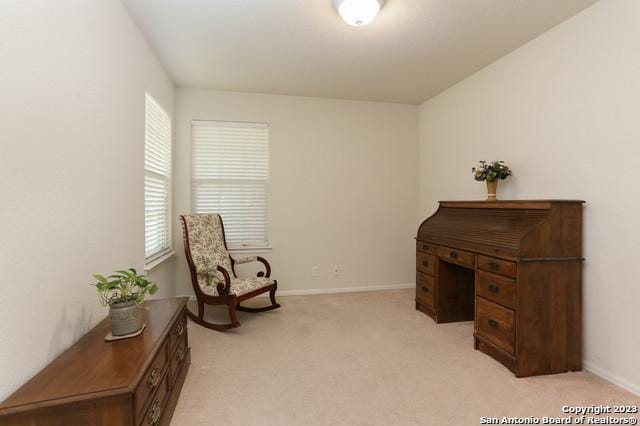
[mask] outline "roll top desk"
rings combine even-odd
[[[474,321],[474,336],[475,348],[501,362],[518,377],[581,370],[581,337],[582,201],[562,200],[536,200],[532,201],[440,201],[438,210],[420,225],[417,236],[416,267],[416,309],[428,315],[437,323]]]

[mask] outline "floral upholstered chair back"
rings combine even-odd
[[[218,265],[224,267],[233,279],[234,277],[229,254],[225,246],[224,234],[223,230],[222,221],[218,214],[194,214],[190,215],[183,215],[184,219],[182,223],[184,236],[188,238],[190,253],[195,267],[199,286],[203,289],[220,283],[224,283],[224,277],[222,273],[217,270]]]

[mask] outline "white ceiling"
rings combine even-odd
[[[178,87],[200,88],[391,102],[421,103],[592,4],[598,0],[387,0],[378,17],[366,27],[352,27],[343,22],[333,7],[333,0],[122,0],[156,51]]]

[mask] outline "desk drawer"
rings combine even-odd
[[[513,278],[516,278],[516,274],[517,268],[516,263],[500,259],[485,256],[481,255],[478,255],[478,268],[481,269]]]
[[[514,355],[515,349],[515,328],[514,311],[508,309],[481,297],[476,297],[476,333],[483,338],[509,353]]]
[[[451,248],[439,246],[438,250],[438,254],[440,258],[465,266],[472,268],[476,267],[475,266],[475,256],[473,253]]]
[[[427,254],[420,252],[416,252],[416,268],[418,271],[432,276],[435,275],[435,263],[436,259],[435,256]]]
[[[477,273],[477,294],[485,298],[512,309],[515,309],[515,281],[498,275],[478,270]]]
[[[135,406],[135,412],[140,414],[145,407],[148,399],[163,383],[163,376],[167,363],[167,350],[168,342],[166,338],[160,350],[159,350],[135,392],[134,398]]]
[[[435,285],[434,278],[420,272],[417,272],[416,279],[416,298],[422,302],[433,307],[435,298],[434,293]]]
[[[418,251],[430,254],[437,254],[437,246],[431,243],[423,241],[417,241],[417,251]]]

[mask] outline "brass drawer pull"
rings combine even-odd
[[[423,261],[422,264],[424,267],[428,267],[429,265],[430,264],[426,261]]]
[[[176,358],[178,362],[182,362],[185,356],[186,352],[184,348],[180,348],[176,353]]]
[[[499,293],[499,288],[498,286],[494,284],[490,284],[488,287],[489,291],[493,293]]]
[[[450,253],[450,257],[453,259],[457,259],[458,257],[458,253],[453,251],[451,252]]]
[[[429,292],[429,289],[425,286],[421,286],[421,289],[425,292]]]
[[[499,264],[495,262],[491,262],[490,261],[489,266],[490,269],[495,271],[499,270]]]
[[[150,410],[150,414],[148,418],[147,423],[150,425],[156,425],[158,422],[160,418],[161,412],[161,402],[158,398],[158,400],[155,400]]]
[[[176,334],[177,336],[181,336],[184,332],[184,323],[182,322],[178,324],[176,328]]]
[[[489,319],[488,321],[488,325],[493,328],[498,328],[498,322],[492,319]]]
[[[149,387],[154,388],[159,384],[161,376],[161,371],[160,367],[155,367],[152,371],[148,380],[147,383]]]

